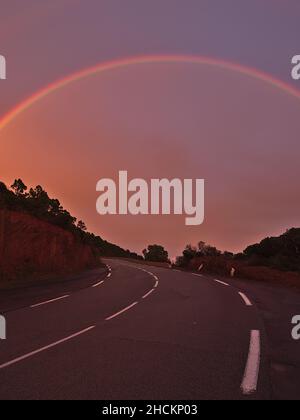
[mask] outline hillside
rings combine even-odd
[[[90,268],[96,267],[99,263],[99,256],[96,250],[80,241],[71,233],[59,227],[38,219],[28,214],[4,209],[0,209],[0,281],[25,279],[45,274],[49,275],[53,274],[75,272]]]
[[[77,272],[100,265],[100,256],[114,256],[138,258],[138,256],[104,240],[98,236],[88,232],[84,223],[79,221],[63,208],[57,199],[51,199],[41,186],[28,190],[21,180],[16,180],[9,190],[4,183],[0,182],[0,281],[18,280],[47,275],[55,275],[61,273]]]

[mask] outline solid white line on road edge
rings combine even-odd
[[[8,367],[22,361],[40,353],[50,349],[63,343],[82,335],[95,328],[95,326],[92,326],[69,336],[63,339],[46,346],[22,356],[12,360],[8,362],[1,365],[0,366],[0,370]]]
[[[104,279],[103,281],[101,281],[93,285],[92,288],[95,288],[103,284],[104,283]]]
[[[245,302],[246,306],[253,306],[251,302],[245,294],[241,292],[239,292],[239,294],[243,300]]]
[[[151,290],[142,297],[142,299],[144,299],[148,297],[150,295],[156,290],[154,289]]]
[[[154,288],[157,288],[159,283],[158,280],[157,280],[154,286]]]
[[[69,297],[69,295],[66,295],[53,299],[46,301],[36,304],[30,306],[30,308],[34,308],[42,306],[48,304],[58,301],[65,299]]]
[[[257,388],[260,366],[261,348],[260,341],[260,331],[254,329],[251,333],[250,345],[248,359],[243,380],[241,387],[241,389],[244,395],[250,395],[256,392]]]
[[[203,277],[203,275],[202,274],[192,273],[191,274],[198,277]]]
[[[107,321],[108,321],[120,315],[129,310],[133,307],[138,304],[138,302],[134,302],[134,303],[130,305],[113,315],[105,319]]]
[[[226,283],[217,279],[214,280],[214,281],[225,286],[229,286],[230,285]]]

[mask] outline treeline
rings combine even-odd
[[[160,245],[150,245],[143,252],[143,257],[108,242],[88,231],[84,222],[73,217],[68,211],[64,209],[59,200],[50,198],[47,192],[40,186],[28,189],[21,179],[17,179],[10,188],[0,181],[0,208],[28,213],[40,219],[69,231],[76,235],[79,240],[99,250],[102,256],[130,258],[155,262],[170,263],[168,252]],[[186,269],[195,258],[207,257],[216,259],[240,261],[253,266],[262,266],[284,271],[291,271],[300,272],[300,228],[291,228],[279,237],[269,237],[256,244],[248,246],[242,253],[236,254],[227,251],[222,252],[215,247],[200,241],[197,246],[187,245],[183,251],[182,255],[177,257],[175,265]]]
[[[0,182],[0,208],[16,211],[25,212],[44,221],[60,227],[74,234],[80,241],[98,249],[102,256],[106,256],[132,258],[138,259],[143,258],[136,254],[108,242],[88,231],[84,222],[80,220],[79,221],[66,210],[64,209],[59,200],[50,198],[47,192],[39,185],[34,188],[28,188],[21,179],[17,179],[9,189],[3,182]]]
[[[223,253],[215,247],[209,245],[202,241],[200,241],[197,246],[193,246],[190,244],[186,246],[182,254],[182,256],[178,256],[176,260],[176,265],[180,267],[184,268],[188,267],[190,262],[196,258],[203,257],[214,257],[225,256],[229,258],[233,258],[233,253],[227,252]]]
[[[243,254],[238,254],[237,258],[249,260],[248,261],[253,265],[267,266],[273,268],[285,271],[300,271],[300,228],[293,228],[286,231],[285,233],[278,237],[269,237],[256,244],[250,246],[246,248]]]
[[[216,259],[240,261],[252,266],[262,266],[283,271],[291,271],[300,272],[300,228],[293,228],[288,230],[282,235],[278,237],[269,237],[264,239],[259,243],[248,246],[242,253],[236,254],[227,251],[223,252],[214,247],[200,241],[197,246],[187,245],[181,256],[177,257],[176,261],[176,265],[183,268],[189,267],[190,263],[197,258],[204,257],[213,257]]]

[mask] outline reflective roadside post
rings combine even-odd
[[[0,315],[0,340],[5,340],[6,338],[6,319],[4,318],[5,317]]]

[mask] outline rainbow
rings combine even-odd
[[[228,70],[234,71],[249,77],[254,78],[267,83],[299,99],[300,99],[300,91],[294,88],[290,85],[256,69],[243,66],[239,64],[203,56],[167,55],[158,55],[154,56],[141,56],[116,60],[107,62],[103,62],[91,67],[72,74],[66,77],[48,85],[44,88],[38,91],[17,105],[0,119],[0,131],[10,123],[19,115],[44,98],[53,93],[75,82],[93,75],[112,70],[126,67],[136,65],[159,63],[181,63],[198,64],[212,66],[216,66]]]

